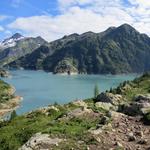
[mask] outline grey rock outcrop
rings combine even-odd
[[[113,105],[111,103],[101,102],[96,102],[95,105],[97,108],[101,108],[105,110],[109,110],[113,108]]]
[[[108,92],[104,93],[101,93],[101,94],[97,96],[96,101],[98,102],[111,103],[113,105],[118,105],[122,100],[122,96],[118,94],[106,93]]]
[[[57,146],[61,141],[62,143],[62,139],[57,138],[51,139],[53,138],[50,138],[48,134],[44,134],[38,133],[36,134],[32,137],[30,138],[28,142],[24,144],[21,148],[18,149],[21,150],[39,150],[44,149],[42,150],[46,149],[44,150],[50,150],[50,149],[52,145],[56,145]]]
[[[143,95],[138,95],[133,99],[137,102],[144,103],[146,102],[150,103],[150,94],[147,94]]]
[[[124,105],[122,110],[123,110],[124,113],[131,115],[142,115],[147,113],[150,109],[150,94],[145,94],[147,95],[138,95],[134,97],[132,102],[130,104]]]

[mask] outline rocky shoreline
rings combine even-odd
[[[10,72],[5,70],[6,69],[0,69],[0,77],[5,78],[11,77],[10,76]]]
[[[12,88],[8,91],[10,95],[13,95],[13,97],[9,100],[7,102],[3,103],[0,104],[0,118],[2,118],[6,115],[14,110],[15,110],[19,107],[20,103],[23,98],[20,96],[16,96],[15,93],[16,90],[15,89],[12,85],[11,87]]]

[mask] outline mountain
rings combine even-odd
[[[15,60],[20,58],[20,57],[32,52],[39,47],[44,44],[47,43],[45,40],[40,37],[32,38],[34,37],[25,37],[18,33],[15,34],[11,37],[4,40],[0,43],[0,64],[3,65],[11,62]]]
[[[25,38],[25,37],[18,33],[15,34],[11,37],[4,40],[0,43],[0,48],[3,49],[10,47],[12,47],[16,45],[16,42],[20,40]]]
[[[75,40],[77,40],[78,34],[72,34],[68,36],[64,36],[63,38],[50,43],[46,43],[41,46],[35,50],[33,52],[23,56],[19,59],[9,64],[10,67],[15,67],[19,68],[22,67],[26,69],[35,69],[33,70],[40,69],[44,69],[43,66],[43,60],[44,60],[49,56],[50,56],[55,52],[63,47],[69,43]],[[27,62],[28,61],[30,62]]]
[[[55,73],[77,73],[100,74],[107,74],[112,73],[110,74],[129,73],[139,73],[144,72],[150,70],[150,63],[149,59],[150,55],[150,38],[145,34],[141,34],[135,29],[131,26],[127,24],[124,24],[118,27],[109,27],[106,31],[99,33],[87,32],[83,34],[79,35],[77,34],[73,34],[68,36],[64,36],[63,38],[50,43],[46,46],[42,46],[33,52],[27,55],[25,55],[17,60],[9,64],[9,66],[14,67],[23,67],[26,69],[41,69]]]

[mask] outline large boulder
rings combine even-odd
[[[131,115],[141,115],[145,114],[150,111],[150,94],[147,94],[143,95],[138,95],[134,97],[132,102],[129,104],[122,106],[122,108],[121,108],[124,113]]]
[[[70,118],[83,116],[87,114],[89,114],[93,112],[92,109],[88,109],[84,107],[80,108],[77,108],[69,112],[68,112],[67,116]]]
[[[117,94],[114,94],[106,92],[105,93],[101,93],[101,94],[97,96],[96,101],[97,102],[110,103],[113,105],[117,105],[121,103],[122,99],[123,99],[121,95]]]
[[[114,107],[111,103],[101,102],[96,102],[95,105],[97,108],[101,108],[105,110],[109,110],[113,108]]]
[[[147,94],[143,95],[139,95],[135,96],[135,98],[133,100],[140,103],[150,103],[150,94]]]
[[[52,145],[57,145],[64,140],[57,138],[50,138],[48,134],[44,134],[38,133],[36,134],[32,137],[30,138],[28,142],[24,144],[21,148],[18,149],[21,150],[43,150],[41,149],[45,150],[43,149],[47,150],[50,150]]]
[[[88,107],[87,103],[82,100],[76,100],[71,103],[77,106],[81,106],[87,108]]]

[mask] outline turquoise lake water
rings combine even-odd
[[[43,71],[35,71],[21,70],[17,70],[15,71],[11,71],[12,77],[10,78],[4,79],[4,80],[12,85],[16,88],[16,94],[22,96],[23,98],[20,108],[17,109],[17,113],[20,114],[33,110],[40,107],[46,106],[55,102],[63,104],[77,99],[82,99],[89,98],[93,96],[93,90],[96,83],[99,87],[100,91],[104,91],[109,89],[112,87],[116,87],[122,82],[126,80],[131,80],[138,76],[137,74],[121,75],[74,75],[70,76],[66,75],[54,75],[51,73],[47,73]]]

